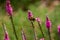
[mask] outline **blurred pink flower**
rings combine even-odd
[[[4,40],[10,40],[9,37],[7,30],[5,33],[5,37]]]
[[[39,22],[40,22],[40,18],[36,18],[36,21]]]
[[[11,8],[10,0],[6,0],[6,9],[7,13],[11,16],[13,11],[12,6]]]
[[[49,28],[51,27],[51,22],[48,17],[47,15],[46,18],[46,27]]]
[[[31,11],[29,9],[28,11],[28,18],[29,20],[34,17],[33,16],[33,15]]]
[[[35,19],[38,23],[39,21],[41,25],[41,21],[40,18],[36,18]]]
[[[44,38],[39,39],[42,40],[44,40]]]
[[[60,33],[60,25],[58,25],[58,33]]]

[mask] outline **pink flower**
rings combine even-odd
[[[51,22],[48,17],[47,15],[46,18],[46,27],[49,28],[51,27]]]
[[[4,40],[10,40],[9,37],[7,30],[5,33],[5,37]]]
[[[10,0],[6,0],[6,10],[9,15],[12,16],[13,9],[12,8],[10,2]]]
[[[41,25],[41,21],[40,18],[36,18],[35,19],[38,23],[39,21]]]
[[[36,21],[39,22],[40,22],[40,18],[36,18]]]
[[[39,39],[42,40],[44,40],[44,38]]]
[[[38,23],[39,21],[41,25],[41,21],[40,18],[36,18],[35,19]]]
[[[29,9],[28,11],[28,18],[29,20],[34,17],[33,16],[33,15],[31,11]]]
[[[58,33],[60,33],[60,25],[58,25]]]

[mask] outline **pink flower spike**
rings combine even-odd
[[[5,37],[4,40],[10,40],[9,37],[7,30],[5,33]]]
[[[48,17],[47,15],[46,18],[46,27],[49,28],[51,27],[51,22]]]
[[[28,11],[28,19],[30,20],[33,16],[32,12],[29,10]]]
[[[13,9],[12,8],[10,2],[10,0],[6,0],[6,10],[9,15],[12,16]]]
[[[39,39],[42,40],[44,40],[44,38]]]
[[[60,33],[60,25],[58,25],[58,33]]]

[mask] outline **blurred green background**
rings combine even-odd
[[[46,15],[48,15],[52,23],[52,33],[51,31],[52,40],[55,39],[53,40],[58,40],[57,26],[59,23],[60,25],[60,2],[59,5],[55,6],[56,5],[52,6],[51,10],[49,5],[49,7],[47,7],[44,2],[45,1],[35,0],[31,1],[33,0],[11,0],[11,4],[14,10],[13,15],[13,19],[16,30],[17,36],[18,34],[18,39],[21,40],[22,40],[21,31],[22,26],[24,29],[25,34],[27,38],[27,40],[33,40],[34,38],[33,33],[33,29],[32,31],[31,25],[27,17],[28,14],[27,11],[29,8],[31,10],[35,18],[38,17],[41,19],[42,23],[41,25],[45,35],[46,39],[46,40],[50,40],[48,38],[48,34],[47,30],[45,26],[45,23]],[[2,20],[6,25],[9,36],[11,40],[16,40],[14,35],[13,32],[11,22],[7,13],[5,10],[5,1],[7,0],[0,0],[0,40],[4,40],[4,33],[2,25]],[[42,35],[39,29],[37,22],[34,22],[36,32],[38,39],[42,38]],[[51,2],[50,3],[51,5]]]

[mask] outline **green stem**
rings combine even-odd
[[[60,40],[60,33],[58,33],[58,39]]]
[[[50,29],[48,27],[48,30],[49,40],[51,40]]]
[[[44,34],[42,29],[40,23],[38,22],[39,27],[43,36],[44,39]]]
[[[32,20],[31,23],[33,28],[34,36],[34,40],[37,40],[35,32],[34,28],[35,29],[33,22]]]
[[[15,28],[13,21],[13,19],[11,15],[10,18],[12,25],[13,29],[16,39],[17,40],[18,40],[18,39]]]

